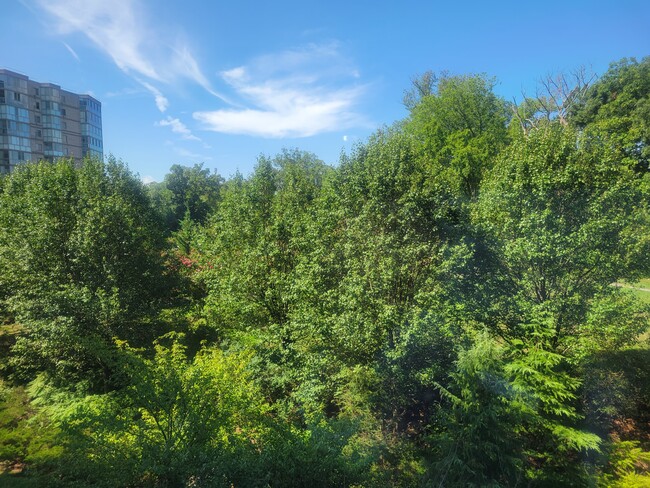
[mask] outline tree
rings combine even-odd
[[[579,429],[580,416],[574,407],[579,381],[564,370],[565,357],[549,351],[548,339],[552,336],[552,329],[542,321],[525,325],[530,335],[524,340],[506,346],[485,333],[480,333],[471,347],[460,352],[449,386],[438,385],[449,405],[440,410],[431,444],[436,452],[433,476],[439,486],[515,486],[526,481],[539,484],[557,483],[561,485],[584,484],[586,471],[581,466],[585,453],[598,451],[600,440],[596,435]]]
[[[440,78],[437,74],[429,70],[419,75],[411,78],[411,87],[409,90],[405,90],[403,98],[403,104],[410,112],[421,102],[423,98],[434,94],[435,90]],[[448,75],[443,72],[440,76],[444,78]]]
[[[7,290],[2,302],[24,328],[12,351],[15,366],[31,377],[35,371],[48,371],[56,380],[77,382],[83,379],[96,388],[106,388],[116,380],[111,374],[114,356],[113,336],[140,343],[151,335],[151,325],[146,325],[165,291],[161,253],[163,246],[160,224],[152,210],[143,186],[122,163],[110,158],[107,163],[87,159],[78,168],[71,160],[62,160],[54,164],[41,163],[22,166],[8,177],[0,201],[0,288]]]
[[[179,228],[180,223],[187,214],[193,222],[201,224],[205,223],[209,213],[215,209],[220,197],[220,189],[224,179],[216,172],[212,173],[209,169],[203,168],[203,164],[196,164],[192,167],[175,164],[170,168],[170,172],[165,177],[163,186],[167,191],[160,191],[155,187],[151,188],[159,195],[161,200],[166,200],[166,204],[170,229],[174,231]]]
[[[606,326],[613,316],[601,313],[600,325],[587,327],[590,317],[596,320],[598,304],[622,293],[610,285],[618,279],[633,279],[648,270],[648,235],[647,198],[640,179],[616,157],[607,141],[580,134],[558,123],[553,123],[519,137],[502,156],[483,187],[476,214],[478,224],[489,237],[490,247],[499,264],[483,281],[494,284],[493,294],[485,303],[491,303],[490,322],[494,331],[506,337],[521,336],[518,326],[541,313],[553,317],[555,328],[554,344],[562,350],[578,347],[574,340],[581,337],[582,345],[600,343],[598,328]],[[645,325],[645,316],[633,312],[617,299],[619,316],[613,319],[627,326],[627,336],[631,341]]]
[[[207,311],[224,330],[237,330],[243,327],[265,327],[272,324],[281,325],[287,322],[291,298],[289,291],[292,272],[301,249],[301,232],[311,204],[318,192],[327,167],[313,155],[295,150],[284,152],[273,159],[261,157],[250,179],[234,178],[224,187],[222,204],[206,227],[201,250],[205,266],[204,277],[208,286]]]
[[[410,116],[405,125],[405,130],[417,140],[423,157],[427,159],[431,167],[430,172],[438,177],[448,178],[448,182],[461,198],[476,199],[483,176],[492,166],[496,157],[507,142],[506,126],[508,119],[507,104],[493,93],[495,82],[484,75],[454,76],[443,74],[434,82],[435,92],[423,96],[411,110]]]
[[[254,343],[261,358],[259,372],[271,398],[286,397],[295,384],[296,369],[286,365],[295,359],[294,336],[299,334],[296,325],[291,323],[297,301],[297,266],[310,241],[307,229],[313,212],[313,207],[325,176],[332,170],[312,154],[296,150],[285,150],[274,158],[260,157],[254,172],[248,180],[238,175],[224,185],[222,202],[198,238],[202,278],[207,290],[204,310],[209,322],[222,337],[238,342]]]
[[[600,133],[617,146],[621,157],[634,167],[636,171],[647,172],[650,167],[650,56],[638,62],[635,58],[621,60],[611,64],[607,72],[587,91],[580,104],[576,105],[570,113],[570,121],[579,129],[592,131],[596,137]]]
[[[324,213],[334,212],[335,219],[328,222],[333,228],[319,230],[321,234],[335,231],[339,241],[331,244],[329,251],[335,257],[327,259],[336,278],[325,282],[335,287],[327,293],[323,290],[315,295],[332,297],[331,313],[337,354],[350,354],[349,361],[364,361],[375,357],[379,350],[394,349],[416,308],[431,306],[417,303],[440,285],[436,279],[443,256],[443,249],[460,234],[464,218],[463,209],[444,180],[438,180],[431,174],[426,160],[419,158],[417,146],[409,135],[399,130],[388,130],[379,132],[342,163],[337,176],[328,190],[337,194],[319,210]],[[318,220],[327,222],[322,214]]]
[[[170,346],[155,344],[155,355],[148,359],[121,342],[123,368],[130,380],[128,388],[121,391],[68,400],[68,404],[52,404],[50,408],[62,410],[59,415],[64,451],[60,476],[68,481],[83,480],[84,484],[107,486],[184,486],[191,482],[212,486],[227,486],[233,483],[255,486],[255,479],[261,476],[259,448],[266,448],[266,438],[270,425],[265,425],[264,415],[270,411],[245,368],[250,358],[246,353],[226,355],[217,349],[202,349],[193,360],[188,358],[184,347],[174,340]]]
[[[525,134],[532,129],[540,127],[553,121],[564,126],[568,125],[572,114],[584,101],[587,93],[596,77],[583,68],[579,68],[568,74],[561,73],[544,77],[539,82],[539,86],[535,97],[524,96],[521,103],[512,103],[511,108],[513,117],[511,127],[519,130]]]
[[[294,288],[299,299],[291,316],[291,326],[296,350],[301,352],[299,393],[327,412],[337,412],[353,386],[360,370],[377,379],[374,383],[363,383],[366,390],[355,395],[368,401],[363,407],[380,416],[387,436],[405,432],[420,432],[435,399],[432,383],[451,362],[451,332],[445,321],[450,278],[457,272],[465,246],[458,242],[468,216],[444,179],[436,179],[425,159],[419,158],[415,141],[401,127],[379,131],[342,160],[338,169],[324,184],[307,229],[310,242],[307,252],[301,253]]]

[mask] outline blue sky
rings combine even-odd
[[[39,82],[49,81],[73,92],[90,93],[102,102],[105,151],[127,162],[145,181],[162,179],[173,163],[189,165],[202,162],[227,177],[238,171],[248,175],[260,154],[274,155],[284,147],[309,150],[328,163],[337,163],[339,155],[383,125],[389,125],[407,114],[400,101],[412,77],[427,70],[446,70],[454,74],[485,73],[498,79],[497,92],[508,99],[535,92],[536,81],[546,75],[583,67],[602,74],[611,62],[627,56],[640,58],[650,54],[650,1],[556,1],[536,2],[492,1],[311,1],[129,0],[3,0],[0,18],[0,67],[16,70]]]

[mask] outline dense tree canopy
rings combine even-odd
[[[559,124],[551,124],[514,141],[500,159],[483,190],[477,210],[477,219],[490,237],[492,248],[500,264],[497,296],[492,299],[496,309],[501,297],[508,301],[494,318],[503,335],[520,335],[516,326],[530,319],[530,314],[548,314],[556,324],[555,343],[580,337],[579,328],[586,325],[593,306],[601,300],[610,300],[621,292],[610,284],[619,279],[636,279],[639,273],[647,273],[648,246],[646,213],[648,202],[642,188],[642,182],[628,166],[620,162],[606,141],[593,140],[590,135],[581,135]],[[636,337],[633,330],[619,329],[617,333],[630,339]],[[597,334],[586,341],[598,341],[600,332],[591,331]],[[642,319],[638,326],[640,331],[645,325]]]
[[[492,165],[496,156],[505,145],[507,136],[508,108],[504,100],[494,94],[493,89],[495,81],[482,75],[464,76],[442,75],[435,84],[436,89],[433,93],[422,96],[418,103],[413,106],[410,117],[407,122],[407,132],[417,139],[423,153],[422,157],[431,165],[431,172],[438,178],[449,178],[448,182],[459,194],[471,198],[476,198],[483,175]]]
[[[622,156],[630,161],[638,171],[648,171],[650,162],[650,56],[639,62],[635,59],[624,59],[611,65],[609,70],[595,83],[590,87],[580,104],[576,105],[571,114],[571,122],[579,128],[587,128],[591,131],[606,134],[612,141],[616,141]]]
[[[331,166],[298,148],[259,158],[252,173],[224,179],[203,167],[174,165],[162,183],[143,186],[121,163],[93,161],[26,164],[0,181],[0,484],[17,480],[4,466],[34,467],[25,480],[48,486],[221,487],[316,486],[382,487],[475,486],[647,486],[650,475],[648,368],[648,277],[650,273],[650,183],[648,172],[648,59],[622,60],[596,81],[561,76],[516,107],[494,94],[495,81],[486,76],[424,73],[406,94],[407,118],[372,135]]]
[[[176,231],[182,226],[181,222],[186,219],[203,224],[207,219],[208,215],[216,206],[220,197],[220,190],[223,180],[219,174],[203,167],[203,164],[197,164],[191,167],[176,164],[171,167],[169,172],[162,183],[150,183],[148,187],[149,193],[156,207],[163,217],[169,230]]]
[[[96,161],[87,161],[78,169],[70,159],[55,163],[22,166],[6,181],[0,199],[0,286],[4,306],[25,329],[15,348],[15,362],[20,371],[48,371],[58,379],[87,379],[93,382],[110,383],[112,338],[117,337],[138,342],[152,335],[143,321],[155,310],[159,301],[166,293],[163,275],[161,227],[156,219],[141,183],[119,162],[110,159],[106,164]]]

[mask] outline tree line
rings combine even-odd
[[[332,166],[297,148],[259,158],[251,175],[226,178],[202,166],[173,165],[163,182],[145,185],[116,159],[25,164],[0,180],[0,463],[0,483],[34,482],[36,486],[226,487],[283,486],[643,486],[650,481],[650,358],[648,322],[650,301],[615,283],[634,283],[650,275],[650,58],[617,61],[597,80],[580,73],[543,80],[538,95],[513,104],[494,94],[495,80],[485,76],[425,72],[404,95],[407,118],[380,129]]]

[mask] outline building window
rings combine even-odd
[[[40,102],[36,101],[38,102],[35,102],[35,108],[36,110],[40,110]]]
[[[14,92],[14,99],[15,101],[19,101],[20,103],[21,99],[21,94],[18,92]]]
[[[64,116],[65,118],[66,114],[66,109],[63,108],[59,111],[61,112],[61,116]]]
[[[38,138],[42,137],[42,132],[39,128],[37,131],[36,129],[36,137],[40,137]]]
[[[35,120],[36,124],[40,124],[41,122],[41,117],[39,116],[35,116]]]
[[[65,121],[63,121],[61,122],[62,126],[63,129],[67,129],[67,122]]]

